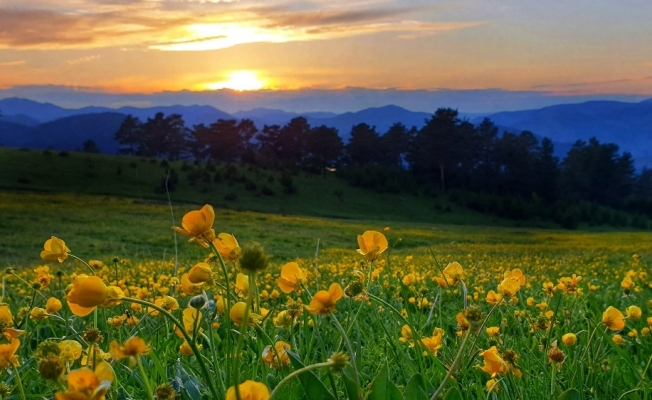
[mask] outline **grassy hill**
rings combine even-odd
[[[168,185],[172,204],[212,204],[216,207],[233,210],[346,219],[363,219],[381,221],[412,221],[480,225],[506,224],[496,218],[453,206],[447,199],[400,194],[380,194],[352,187],[333,175],[319,176],[308,174],[284,175],[278,172],[233,165],[196,165],[191,162],[170,162],[160,160],[73,152],[29,151],[0,148],[0,189],[23,192],[42,192],[96,195],[131,198],[136,200],[169,203],[164,185],[169,171],[173,171]]]

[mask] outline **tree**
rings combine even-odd
[[[464,151],[464,138],[460,129],[462,122],[458,116],[458,111],[450,108],[440,108],[416,135],[410,153],[410,159],[414,173],[423,180],[430,181],[437,180],[442,191],[446,189],[446,176],[461,162]],[[464,129],[469,128],[465,125]]]
[[[243,155],[251,146],[250,141],[257,132],[257,129],[252,121],[248,119],[244,119],[239,122],[234,119],[220,119],[208,127],[202,125],[196,126],[193,132],[193,136],[196,142],[195,153],[202,158],[209,158],[216,161],[229,162],[237,162],[242,160]]]
[[[256,137],[260,144],[260,148],[263,154],[268,158],[272,158],[275,165],[282,168],[296,169],[301,165],[306,153],[306,142],[311,128],[305,117],[296,117],[282,127],[277,125],[265,126],[260,134]]]
[[[390,167],[395,167],[400,169],[404,168],[406,155],[409,149],[412,138],[416,132],[416,128],[409,130],[401,123],[394,123],[385,134],[380,137],[381,161],[382,164]]]
[[[189,132],[181,115],[175,114],[166,117],[164,114],[159,112],[152,118],[148,118],[147,122],[142,125],[142,131],[140,135],[139,146],[136,152],[137,155],[148,157],[162,157],[166,156],[172,159],[178,159],[188,150]]]
[[[358,166],[380,163],[381,158],[380,137],[375,128],[365,123],[361,123],[352,127],[349,141],[346,147],[346,151],[348,158],[348,164]]]
[[[633,159],[629,153],[618,156],[619,147],[613,143],[602,144],[595,138],[591,138],[588,143],[581,140],[575,142],[562,164],[562,170],[564,190],[572,199],[584,200],[610,206],[616,206],[627,196],[632,193],[634,180],[634,172]]]
[[[135,155],[142,139],[142,124],[139,119],[129,114],[125,119],[116,133],[114,138],[121,146],[119,150],[119,154],[124,154]]]
[[[88,153],[100,153],[100,151],[96,144],[93,140],[87,140],[83,143],[83,147],[82,151]]]
[[[310,132],[307,136],[306,145],[306,156],[304,162],[305,167],[313,171],[325,174],[325,167],[333,167],[339,162],[343,155],[344,145],[342,140],[338,133],[337,129],[322,125],[318,127],[312,128]]]

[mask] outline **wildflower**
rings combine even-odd
[[[567,333],[562,336],[562,341],[565,345],[570,346],[572,346],[576,344],[577,338],[575,334],[573,333]]]
[[[182,291],[186,294],[191,295],[201,293],[202,289],[203,283],[199,283],[195,284],[190,281],[188,273],[184,273],[181,278],[180,283],[180,287]]]
[[[335,310],[336,302],[343,297],[343,291],[341,287],[337,282],[330,285],[328,292],[325,290],[321,290],[315,293],[307,309],[312,314],[322,314],[327,315]]]
[[[427,356],[429,352],[435,356],[436,356],[438,351],[442,346],[442,341],[444,333],[443,329],[439,328],[435,328],[431,337],[425,337],[421,339],[422,344],[425,346],[428,351],[424,351],[422,355]]]
[[[241,253],[241,249],[236,239],[233,235],[226,233],[220,233],[217,237],[213,242],[214,245],[223,259],[229,261],[234,261],[239,258]]]
[[[192,348],[188,342],[185,339],[181,345],[180,344],[179,350],[181,354],[185,356],[189,356],[193,355],[193,351]]]
[[[631,276],[627,275],[621,282],[621,288],[626,292],[624,293],[629,293],[629,292],[635,285],[634,281],[632,280]]]
[[[72,312],[79,317],[83,317],[89,314],[98,306],[104,302],[107,296],[107,287],[99,277],[82,274],[76,276],[72,284],[72,289],[67,296],[67,302]]]
[[[155,299],[154,304],[162,308],[167,311],[174,311],[180,308],[178,301],[174,298],[170,296],[163,296],[165,297]],[[152,316],[158,316],[160,313],[156,310],[150,307],[149,306],[148,311]]]
[[[44,250],[39,254],[44,261],[49,262],[57,260],[61,263],[68,257],[70,250],[66,245],[64,241],[53,236],[44,243]]]
[[[498,293],[503,296],[509,298],[513,298],[520,289],[521,286],[518,280],[505,278],[498,286]]]
[[[179,396],[180,396],[175,390],[172,385],[167,383],[160,385],[155,389],[154,394],[154,400],[172,400]]]
[[[377,231],[365,231],[362,235],[358,235],[357,239],[359,247],[358,252],[359,253],[365,256],[368,261],[372,262],[378,259],[383,252],[388,249],[388,242],[384,234]]]
[[[280,276],[277,280],[277,283],[282,292],[287,294],[299,289],[306,279],[306,274],[304,270],[302,270],[296,262],[290,262],[282,266]]]
[[[291,349],[291,347],[288,343],[281,341],[277,341],[275,344],[273,350],[271,345],[267,345],[264,349],[262,353],[262,360],[273,368],[278,369],[290,363],[290,359],[287,351]]]
[[[92,267],[94,269],[99,269],[103,267],[104,265],[102,261],[98,260],[89,260],[88,263],[88,265]]]
[[[0,369],[7,369],[19,366],[18,356],[15,354],[18,349],[20,345],[20,340],[16,338],[12,338],[9,344],[0,344]]]
[[[602,321],[605,326],[612,331],[617,331],[621,330],[625,327],[625,323],[624,316],[620,311],[612,306],[609,306],[603,314]]]
[[[621,345],[625,343],[625,339],[620,335],[619,334],[615,334],[612,338],[613,342],[617,345]]]
[[[493,327],[487,327],[486,329],[486,333],[491,337],[495,337],[500,335],[500,328],[496,326],[491,326]]]
[[[98,364],[94,371],[87,368],[78,369],[70,372],[67,379],[68,389],[66,392],[57,392],[55,400],[105,400],[107,391],[109,390],[115,377],[112,369],[110,365],[103,361]]]
[[[443,271],[443,275],[447,284],[455,286],[460,280],[464,278],[464,271],[461,265],[457,262],[449,263]]]
[[[44,319],[48,317],[48,314],[46,310],[42,308],[36,307],[34,307],[30,312],[30,318],[34,320],[39,321]]]
[[[550,350],[548,354],[548,360],[559,369],[561,369],[561,366],[565,359],[565,354],[554,344]]]
[[[283,328],[287,329],[291,327],[294,321],[294,319],[290,316],[286,310],[283,310],[278,313],[276,317],[273,318],[273,323],[276,327]]]
[[[148,354],[151,350],[150,346],[145,344],[145,341],[139,337],[135,336],[126,340],[123,346],[119,345],[117,341],[112,341],[110,345],[110,353],[112,357],[116,360],[121,360],[125,358],[134,358],[143,355]]]
[[[642,317],[642,311],[640,307],[634,305],[630,306],[626,309],[626,311],[627,317],[633,320],[636,320]]]
[[[61,301],[56,298],[52,297],[51,297],[47,300],[46,304],[46,308],[45,309],[48,314],[52,314],[56,313],[61,310],[62,306],[62,305]]]
[[[201,321],[202,314],[199,310],[194,308],[188,307],[183,310],[182,322],[184,326],[186,332],[192,335],[195,330],[195,326]],[[175,327],[175,332],[180,338],[184,338],[184,335],[178,327]]]
[[[82,353],[82,345],[78,342],[74,340],[62,340],[59,344],[59,356],[64,362],[68,363],[72,363],[81,357]]]
[[[193,266],[190,270],[187,275],[188,280],[193,284],[205,283],[212,279],[212,270],[209,264],[204,262],[199,262]]]
[[[235,287],[235,291],[240,297],[244,297],[247,295],[249,288],[249,276],[242,273],[238,273],[236,277]]]
[[[413,337],[411,329],[408,324],[406,324],[402,326],[401,331],[401,336],[399,339],[400,342],[405,343],[410,343],[410,346],[413,346]]]
[[[251,243],[243,248],[241,253],[240,260],[240,266],[243,270],[249,274],[258,272],[263,270],[267,268],[269,261],[267,256],[260,245],[256,243]]]
[[[215,232],[212,227],[215,219],[215,214],[212,206],[208,205],[204,205],[201,210],[196,210],[186,213],[182,219],[182,228],[176,227],[172,227],[173,230],[185,236],[189,236],[191,242],[195,241],[204,247],[208,247],[210,242],[212,242],[215,238]]]
[[[107,323],[112,326],[116,328],[121,328],[127,318],[127,314],[121,314],[121,315],[108,318]]]
[[[495,305],[502,300],[503,296],[502,295],[497,293],[493,290],[489,290],[487,293],[486,299],[487,303],[492,304],[490,305]]]
[[[235,324],[240,325],[245,321],[245,315],[247,312],[247,307],[246,303],[242,302],[238,302],[233,305],[230,311],[229,316],[230,318]],[[252,326],[258,323],[262,317],[250,311],[248,313],[247,324]]]
[[[556,287],[557,290],[563,291],[570,294],[574,294],[577,292],[577,288],[579,284],[582,279],[582,276],[578,276],[573,273],[571,277],[563,277],[559,279],[559,283]]]
[[[499,353],[495,345],[479,354],[483,357],[484,365],[480,368],[489,374],[493,377],[499,374],[506,374],[508,366]]]
[[[53,275],[49,273],[49,267],[47,266],[42,266],[34,269],[34,271],[37,275],[35,279],[36,284],[37,282],[40,287],[41,288],[47,288],[51,282]]]
[[[416,277],[414,273],[410,273],[406,275],[405,275],[402,280],[403,284],[407,286],[410,286],[414,284],[416,280]]]
[[[349,363],[349,357],[346,353],[340,352],[336,352],[331,355],[327,361],[332,362],[331,368],[336,372],[341,372]]]
[[[238,385],[238,389],[239,395],[240,400],[269,400],[270,396],[269,390],[265,384],[251,380],[248,380]],[[226,400],[237,400],[235,386],[230,386],[226,393]]]
[[[493,379],[489,379],[486,383],[486,387],[488,392],[493,393],[498,392],[499,388],[498,382],[497,380],[492,378]]]

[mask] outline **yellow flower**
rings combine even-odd
[[[498,392],[499,388],[498,382],[497,380],[492,378],[486,382],[486,387],[488,392]]]
[[[229,316],[230,318],[235,324],[240,325],[244,322],[245,318],[245,314],[247,311],[247,306],[245,302],[238,302],[233,305],[230,311]],[[256,324],[261,318],[261,316],[250,311],[249,310],[247,321],[248,325],[252,326]]]
[[[502,295],[497,293],[493,290],[489,290],[487,293],[486,300],[489,304],[494,305],[501,301],[503,297]]]
[[[506,278],[498,285],[498,293],[504,297],[513,298],[520,289],[520,284],[518,280]]]
[[[120,346],[115,340],[111,342],[110,347],[110,353],[112,357],[116,360],[121,360],[125,358],[132,357],[136,357],[147,354],[152,350],[145,342],[142,338],[134,336],[125,341],[124,345]]]
[[[336,302],[342,298],[344,293],[341,287],[337,282],[330,285],[328,292],[325,290],[321,290],[315,293],[307,309],[312,314],[322,314],[327,315],[335,310]]]
[[[277,341],[273,349],[271,345],[267,345],[264,349],[262,353],[262,357],[263,361],[272,367],[278,369],[290,363],[290,359],[287,351],[291,349],[290,344],[282,341]]]
[[[180,308],[178,301],[174,298],[170,296],[163,296],[165,297],[155,299],[154,304],[161,307],[167,311],[174,311]],[[148,312],[153,316],[157,316],[161,314],[158,311],[148,306]]]
[[[183,315],[182,320],[183,325],[186,332],[192,336],[195,329],[195,325],[198,324],[202,317],[202,313],[199,310],[189,307],[184,309],[182,315]],[[184,337],[181,331],[178,327],[175,327],[175,332],[180,338],[184,338]]]
[[[52,297],[51,297],[47,300],[46,305],[46,311],[48,314],[52,314],[56,313],[61,310],[62,306],[62,305],[61,301],[56,298]]]
[[[39,254],[44,261],[49,262],[57,260],[61,263],[68,257],[68,253],[70,253],[70,249],[66,246],[64,241],[53,236],[44,243],[44,250]]]
[[[181,345],[180,344],[179,350],[181,354],[185,356],[189,356],[193,355],[193,351],[192,348],[188,342],[185,339]]]
[[[605,326],[609,329],[613,331],[617,331],[621,330],[625,327],[625,323],[624,316],[620,311],[612,306],[609,306],[606,311],[603,312],[603,316],[602,321]]]
[[[281,272],[280,276],[277,280],[277,283],[282,292],[287,294],[299,289],[306,279],[306,273],[299,266],[297,262],[291,262],[286,264],[281,268]]]
[[[362,235],[358,235],[357,239],[359,247],[358,252],[366,257],[368,261],[376,261],[380,256],[388,247],[388,243],[386,237],[381,233],[377,231],[365,231]]]
[[[112,326],[116,328],[120,328],[123,325],[127,318],[127,314],[122,314],[120,315],[108,318],[107,323]]]
[[[34,307],[30,312],[30,318],[34,320],[39,321],[44,319],[47,318],[48,314],[46,310],[42,308],[36,307]]]
[[[116,305],[120,304],[121,300],[125,295],[121,288],[117,286],[107,286],[106,297],[104,301],[101,305],[102,307],[107,308],[115,307]]]
[[[491,326],[493,327],[487,327],[486,329],[486,333],[491,337],[495,337],[500,335],[500,328],[496,326]]]
[[[9,344],[0,344],[0,369],[8,369],[12,367],[17,367],[19,364],[18,357],[15,353],[20,345],[20,340],[16,338],[12,338]]]
[[[402,280],[403,284],[407,286],[410,286],[414,284],[416,280],[416,277],[414,273],[410,273],[406,275],[405,275]]]
[[[479,354],[483,357],[484,365],[480,368],[484,371],[488,373],[493,377],[499,374],[504,374],[508,371],[508,367],[504,360],[498,352],[496,346],[492,346],[492,347]]]
[[[636,320],[642,317],[642,310],[638,306],[632,305],[633,306],[629,306],[626,310],[626,313],[629,318],[633,320]]]
[[[410,343],[410,346],[413,346],[413,337],[411,329],[408,324],[404,324],[401,329],[401,336],[399,339],[400,342],[405,343]]]
[[[445,280],[448,285],[457,285],[458,282],[463,279],[465,274],[463,269],[461,265],[457,262],[449,263],[443,271],[443,273]]]
[[[435,328],[434,333],[433,331],[433,336],[429,337],[425,337],[421,339],[422,344],[428,349],[428,351],[424,351],[422,355],[427,356],[429,352],[436,356],[438,351],[442,346],[442,341],[444,333],[443,329],[439,328]]]
[[[247,295],[249,288],[249,276],[242,273],[238,273],[236,277],[235,290],[235,291],[240,297],[244,297]]]
[[[575,334],[573,333],[567,333],[562,336],[562,341],[565,345],[570,346],[575,345],[577,340],[577,338]]]
[[[212,279],[212,270],[209,264],[204,262],[199,262],[191,268],[187,275],[189,281],[193,284],[198,284],[207,282]]]
[[[82,345],[78,342],[74,340],[62,340],[59,344],[60,353],[59,356],[62,361],[72,363],[76,360],[80,358],[82,354]]]
[[[208,247],[210,242],[212,242],[215,238],[215,233],[212,227],[215,219],[215,214],[212,206],[208,205],[204,205],[201,210],[196,210],[188,212],[182,219],[182,228],[176,227],[172,227],[173,230],[183,235],[190,237],[190,241],[195,241],[204,247]]]
[[[265,384],[250,380],[248,380],[238,385],[238,389],[240,396],[240,400],[269,400],[270,394],[268,389]],[[226,396],[226,400],[237,400],[235,386],[231,386],[227,391]]]
[[[625,343],[626,342],[624,338],[620,335],[619,334],[615,334],[612,338],[613,342],[618,345],[621,345]]]
[[[504,274],[504,279],[514,280],[514,281],[518,282],[520,286],[522,286],[526,284],[526,278],[523,273],[521,269],[517,268],[515,269],[506,271]]]
[[[72,289],[67,296],[67,302],[72,312],[79,317],[83,317],[91,313],[95,308],[103,303],[107,296],[107,287],[103,281],[98,276],[90,276],[83,274],[76,276],[72,284]]]
[[[68,391],[64,392],[58,392],[56,395],[56,400],[105,400],[105,393],[109,390],[114,379],[114,374],[110,365],[106,362],[102,361],[97,366],[93,372],[87,368],[83,368],[76,370],[70,372],[67,379],[68,387]]]
[[[213,243],[224,260],[230,261],[234,261],[238,259],[241,253],[241,249],[236,239],[233,235],[226,233],[221,233],[217,235],[217,238],[213,242]]]

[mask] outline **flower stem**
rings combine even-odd
[[[125,297],[120,300],[123,301],[137,303],[152,308],[156,310],[167,317],[172,323],[178,327],[184,338],[189,344],[193,352],[196,357],[203,375],[207,382],[213,399],[218,399],[223,398],[219,394],[215,386],[213,376],[208,369],[197,346],[186,330],[182,323],[169,312],[163,308],[153,303],[135,298]]]
[[[333,361],[327,361],[327,362],[312,364],[299,369],[294,371],[288,375],[282,380],[279,383],[273,390],[270,395],[270,400],[272,400],[282,386],[287,382],[296,376],[304,372],[323,367],[327,367],[333,365]]]
[[[22,400],[25,400],[26,398],[22,382],[18,369],[14,364],[13,368],[15,373],[16,379],[16,383],[19,388],[20,393],[21,397]]]
[[[353,371],[354,380],[358,388],[361,388],[360,380],[359,378],[356,361],[356,357],[350,342],[343,328],[335,316],[331,313],[331,318],[334,324],[339,331],[346,346],[348,350]],[[360,389],[359,394],[360,400],[362,400],[362,392]]]
[[[471,328],[466,333],[458,351],[457,355],[447,373],[440,385],[433,395],[430,400],[435,400],[440,393],[441,393],[457,366],[461,360],[464,350],[465,346],[469,339],[471,334]]]
[[[136,359],[139,370],[143,384],[143,386],[147,394],[147,399],[152,399],[153,395],[153,393],[151,389],[149,380],[145,372],[140,356],[136,356]]]

